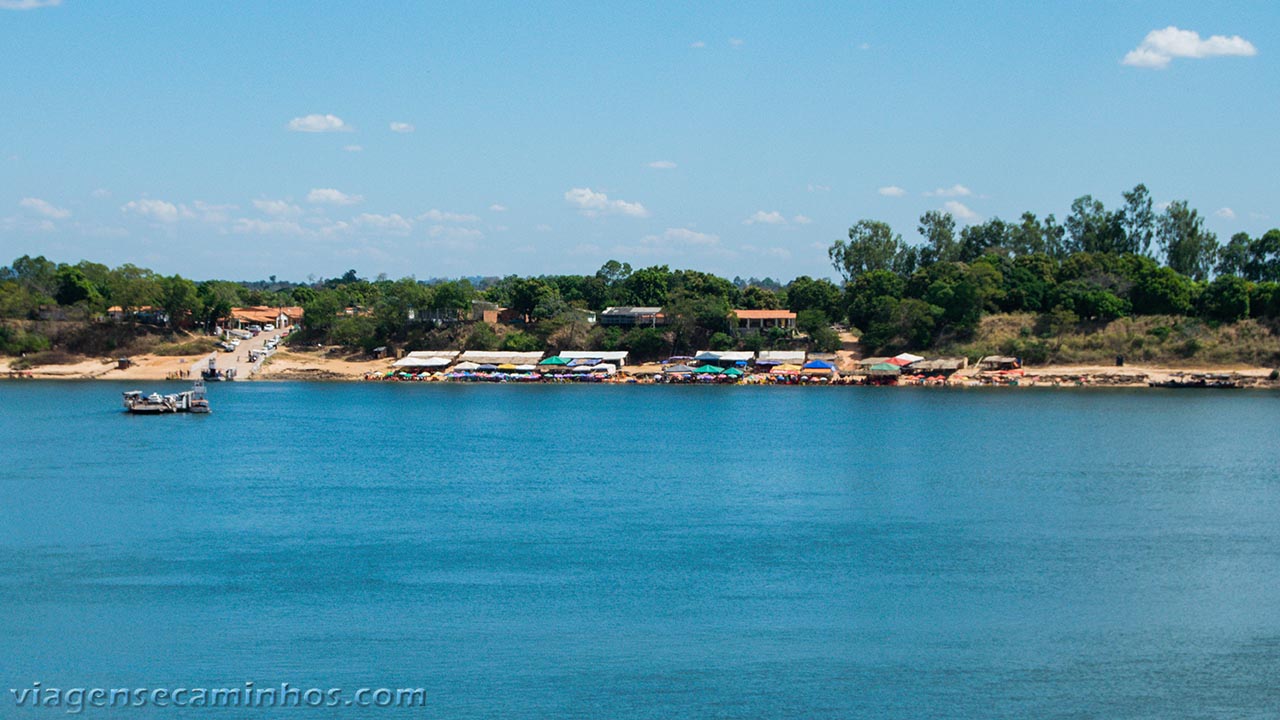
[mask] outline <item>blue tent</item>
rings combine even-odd
[[[803,365],[803,369],[813,369],[834,370],[835,366],[828,362],[816,359],[810,361]]]

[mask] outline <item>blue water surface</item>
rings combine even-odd
[[[425,688],[425,707],[219,710],[147,707],[110,712],[119,717],[550,718],[1063,718],[1276,717],[1280,698],[1280,395],[1266,392],[851,388],[236,383],[210,387],[211,416],[134,417],[121,413],[119,384],[0,382],[0,717],[65,717],[67,708],[18,708],[11,689],[42,687],[212,687]]]

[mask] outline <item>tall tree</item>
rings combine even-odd
[[[1146,255],[1150,253],[1150,248],[1155,230],[1155,217],[1152,200],[1148,190],[1144,184],[1139,183],[1131,191],[1123,193],[1125,205],[1122,211],[1121,225],[1124,233],[1124,252]]]
[[[921,250],[921,265],[928,265],[937,262],[949,262],[957,260],[959,256],[959,247],[955,237],[956,222],[951,214],[944,211],[932,210],[923,214],[919,219],[918,231],[928,244]]]
[[[1205,229],[1203,219],[1196,210],[1189,208],[1187,201],[1175,201],[1169,205],[1158,220],[1158,241],[1165,258],[1166,265],[1178,272],[1198,280],[1207,280],[1218,253],[1218,242],[1215,234]]]
[[[836,240],[828,250],[828,254],[834,266],[846,282],[851,282],[864,273],[876,270],[893,270],[895,257],[904,246],[901,236],[894,233],[887,223],[870,220],[861,220],[849,229],[847,242],[843,239]]]
[[[1078,197],[1072,204],[1071,212],[1065,223],[1067,234],[1069,238],[1069,249],[1073,252],[1108,253],[1125,252],[1124,241],[1123,212],[1108,212],[1103,203],[1089,195]]]

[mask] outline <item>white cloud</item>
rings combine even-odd
[[[212,223],[226,223],[230,218],[230,211],[238,209],[235,205],[221,205],[208,203],[204,201],[196,200],[192,205],[194,211],[184,205],[179,206],[184,218],[198,217],[201,221]]]
[[[564,193],[565,200],[578,208],[580,213],[585,216],[590,217],[606,214],[620,214],[635,217],[645,217],[649,216],[649,211],[640,203],[609,199],[607,194],[594,191],[589,188],[573,188]]]
[[[979,215],[960,202],[952,200],[948,201],[943,204],[943,209],[954,216],[967,221],[978,219]]]
[[[686,228],[668,228],[660,235],[649,235],[642,238],[641,243],[651,246],[684,245],[713,246],[718,244],[720,240],[719,235],[699,232]]]
[[[1215,211],[1214,215],[1220,218],[1231,220],[1236,219],[1237,215],[1235,211],[1228,207],[1224,207]]]
[[[352,220],[351,226],[358,229],[367,229],[394,234],[406,234],[412,229],[412,222],[398,214],[383,215],[366,213],[358,216]]]
[[[654,161],[647,164],[648,167],[654,169],[673,169],[678,166],[675,162],[667,160],[657,160],[659,161]]]
[[[908,192],[903,188],[893,185],[881,187],[877,191],[881,196],[892,197],[904,197]]]
[[[808,184],[807,187],[808,192],[829,192],[832,188],[828,185],[814,184]]]
[[[253,205],[260,211],[267,215],[275,217],[296,217],[302,214],[302,208],[282,200],[253,200]]]
[[[310,191],[307,196],[307,202],[314,204],[349,205],[358,204],[364,200],[363,196],[359,195],[349,195],[333,188],[315,188]]]
[[[742,46],[744,44],[744,40],[740,38],[730,38],[728,42],[731,46],[738,47]]]
[[[792,218],[792,222],[796,224],[805,225],[813,223],[812,219],[807,216],[803,215],[797,215]]]
[[[185,207],[181,208],[174,204],[161,200],[144,198],[134,201],[130,201],[121,207],[121,211],[127,214],[133,214],[154,219],[161,222],[171,223],[192,215]]]
[[[858,45],[858,49],[865,51],[871,49],[871,45],[867,42],[863,42]]]
[[[786,219],[780,212],[759,210],[742,222],[746,225],[761,224],[781,225],[787,223]]]
[[[103,188],[99,188],[94,190],[90,193],[91,197],[96,198],[109,198],[113,195],[110,190]]]
[[[45,7],[51,7],[60,5],[63,0],[0,0],[0,9],[11,10],[27,10]]]
[[[493,212],[505,212],[509,209],[501,204],[495,203],[489,206],[489,210]]]
[[[312,114],[292,119],[287,126],[290,131],[301,132],[318,133],[329,132],[347,132],[353,129],[336,115],[328,114]]]
[[[698,49],[705,48],[707,44],[703,41],[696,41],[692,43],[688,47]]]
[[[535,228],[536,231],[542,233],[550,232],[554,229],[550,225],[546,224],[538,224]]]
[[[960,184],[956,184],[948,188],[941,188],[931,191],[926,191],[923,195],[928,197],[932,196],[941,197],[963,197],[972,195],[972,191],[968,188]]]
[[[415,131],[415,126],[406,122],[398,122],[394,121],[389,124],[390,131],[397,133],[411,133]]]
[[[361,145],[355,144],[343,146],[343,150],[347,152],[362,152],[364,148]]]
[[[1122,64],[1141,68],[1165,69],[1174,58],[1203,58],[1219,56],[1253,56],[1257,54],[1255,46],[1238,35],[1230,37],[1215,35],[1203,40],[1197,32],[1170,26],[1163,29],[1150,31],[1137,48],[1127,53],[1122,60]]]
[[[480,220],[476,215],[447,212],[441,211],[437,209],[432,209],[416,217],[419,220],[429,220],[435,222],[468,223]]]
[[[238,234],[299,236],[309,233],[295,221],[283,219],[273,219],[265,220],[254,218],[238,218],[232,223],[231,232]]]
[[[70,216],[71,212],[66,209],[57,207],[43,199],[28,197],[20,200],[19,205],[38,214],[47,218],[56,219],[64,219]]]

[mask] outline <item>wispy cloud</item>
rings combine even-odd
[[[349,132],[353,129],[339,117],[332,114],[313,114],[294,118],[287,125],[289,130],[297,132],[319,133],[330,132]]]
[[[719,235],[699,232],[686,228],[669,228],[659,235],[647,235],[641,239],[641,243],[651,246],[686,245],[710,246],[717,245],[720,241]]]
[[[62,0],[0,0],[0,9],[9,10],[28,10],[61,5]]]
[[[343,150],[347,152],[362,152],[364,148],[360,145],[356,144],[351,144],[343,147]]]
[[[1165,69],[1174,58],[1190,58],[1195,59],[1222,56],[1254,56],[1258,52],[1253,44],[1238,35],[1229,36],[1215,35],[1203,40],[1196,31],[1178,29],[1175,25],[1151,31],[1137,47],[1126,54],[1121,61],[1124,65],[1144,68]]]
[[[389,124],[389,127],[392,132],[405,134],[414,132],[416,128],[414,125],[406,122],[400,122],[394,121]]]
[[[434,222],[469,223],[478,221],[480,219],[475,215],[442,211],[437,209],[432,209],[416,217],[420,220],[428,220]]]
[[[47,201],[37,198],[27,197],[20,200],[19,205],[41,216],[52,219],[64,219],[70,216],[71,212],[66,209],[57,207]]]
[[[734,47],[741,47],[744,43],[744,39],[734,37],[729,39],[729,44]]]
[[[260,199],[253,201],[253,205],[264,214],[276,217],[296,217],[302,214],[302,208],[283,200],[272,200]]]
[[[952,200],[948,201],[943,204],[943,209],[954,216],[963,220],[970,221],[978,219],[979,215],[960,202]]]
[[[832,188],[828,185],[818,184],[814,184],[810,183],[807,187],[808,192],[829,192]]]
[[[927,197],[964,197],[972,195],[972,191],[968,188],[960,184],[956,184],[948,188],[941,188],[931,191],[927,191],[923,194]]]
[[[492,212],[505,212],[509,209],[501,204],[495,203],[489,206],[489,210]]]
[[[792,222],[796,224],[805,225],[813,223],[812,219],[807,216],[803,215],[797,215],[792,218]]]
[[[314,204],[347,205],[358,204],[364,200],[363,196],[359,195],[350,195],[333,188],[317,188],[311,190],[307,196],[307,202]]]
[[[894,185],[881,187],[877,190],[878,194],[888,197],[903,197],[908,193],[904,188]]]
[[[138,200],[130,201],[121,207],[121,211],[126,214],[130,214],[152,219],[166,223],[171,223],[192,215],[187,209],[166,201],[155,199],[143,198]]]
[[[690,44],[690,48],[700,49],[706,47],[706,43],[703,41],[695,41]]]
[[[654,169],[673,169],[677,167],[677,165],[674,161],[666,160],[657,160],[647,164],[648,167]]]
[[[90,193],[91,197],[99,199],[105,198],[109,198],[112,196],[112,192],[110,190],[103,188],[99,188],[94,190]]]
[[[573,188],[564,193],[565,200],[576,207],[581,214],[588,217],[593,217],[606,214],[619,214],[634,217],[647,217],[650,213],[641,203],[609,198],[607,194],[595,191],[589,188]]]
[[[1236,219],[1237,215],[1233,209],[1229,207],[1223,207],[1214,212],[1214,215],[1220,218],[1231,220]]]
[[[743,221],[745,225],[761,224],[780,225],[788,223],[786,219],[779,211],[767,211],[759,210]]]

